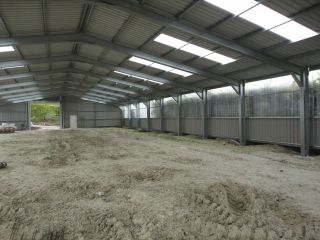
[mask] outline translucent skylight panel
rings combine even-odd
[[[169,72],[169,71],[177,74],[183,76],[188,76],[192,75],[191,73],[176,69],[168,66],[150,61],[140,58],[136,57],[132,57],[128,60],[135,62],[151,67],[159,69],[165,71]],[[143,78],[138,76],[136,76],[115,71],[117,73],[118,73],[129,76],[144,80],[159,83],[150,79]],[[209,52],[210,54],[210,51]]]
[[[176,48],[180,48],[187,44],[187,42],[181,40],[170,36],[165,34],[161,34],[156,38],[155,37],[154,41],[170,46]]]
[[[1,46],[0,48],[0,52],[11,52],[15,51],[14,47],[12,46]]]
[[[168,66],[156,63],[154,63],[151,65],[149,66],[151,67],[165,71],[167,71],[167,72],[172,70],[174,69]]]
[[[290,41],[294,42],[298,41],[315,36],[318,34],[310,29],[294,21],[291,21],[289,22],[274,28],[269,31],[271,31],[290,40]]]
[[[197,46],[193,44],[188,44],[184,46],[179,50],[181,50],[191,53],[200,57],[206,56],[207,55],[211,53],[211,51],[201,47]]]
[[[177,69],[172,69],[174,70],[170,71],[172,73],[183,76],[183,77],[187,77],[192,75],[192,73]]]
[[[132,56],[134,57],[132,57],[128,60],[134,62],[144,65],[147,65],[148,66],[152,64],[153,62],[140,58],[136,57]]]
[[[223,64],[226,64],[236,61],[235,59],[228,57],[218,53],[213,53],[209,55],[204,58]]]
[[[160,82],[150,79],[145,78],[138,76],[134,75],[125,73],[123,72],[118,71],[114,71],[115,73],[123,75],[130,77],[136,78],[139,79],[146,81],[148,81],[156,83],[160,85],[164,85],[162,84],[164,83]]]
[[[6,69],[19,68],[26,67],[23,65],[16,65],[18,66],[13,66],[1,67],[0,69]]]
[[[243,12],[258,4],[259,3],[253,0],[204,0],[207,2],[225,10],[234,14],[234,15],[238,15]]]
[[[240,17],[245,19],[266,29],[269,29],[284,23],[290,21],[290,19],[283,15],[261,4],[257,6],[240,15]]]
[[[93,99],[87,97],[83,97],[80,99],[87,101],[89,101],[97,103],[106,104],[106,102]]]

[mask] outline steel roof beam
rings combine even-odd
[[[85,57],[74,55],[67,56],[63,56],[44,58],[27,59],[21,60],[8,61],[4,61],[0,62],[0,67],[4,67],[22,65],[42,63],[47,62],[45,63],[52,62],[65,61],[82,62],[116,71],[118,71],[137,76],[143,78],[149,79],[153,81],[170,85],[194,91],[200,91],[201,89],[196,87],[192,87],[186,84],[178,83],[174,81],[139,72],[107,63],[105,63],[90,59]],[[128,81],[114,79],[109,77],[104,77],[104,80],[111,81],[131,86],[135,85],[140,88],[142,88],[146,90],[150,90],[150,88],[146,86],[141,85],[127,82]],[[30,73],[24,76],[28,77],[31,76]],[[0,82],[2,79],[0,75]]]
[[[149,9],[148,10],[138,5],[130,3],[126,1],[110,0],[86,0],[87,3],[98,4],[106,5],[110,7],[115,7],[127,12],[128,13],[137,16],[141,18],[147,19],[163,26],[167,26],[172,28],[189,34],[197,38],[199,38],[238,52],[242,54],[253,58],[264,63],[269,64],[286,71],[291,72],[300,73],[302,70],[302,68],[294,64],[289,63],[252,49],[245,47],[240,44],[236,42],[219,36],[207,30],[196,28],[187,24],[180,22],[177,18],[171,19],[154,12]]]
[[[177,63],[159,56],[155,56],[151,54],[146,53],[142,51],[119,45],[93,36],[82,34],[66,34],[62,35],[53,35],[35,36],[31,36],[8,38],[0,38],[0,46],[5,46],[11,44],[15,45],[26,44],[30,44],[51,43],[68,41],[71,42],[76,42],[92,44],[98,45],[103,47],[121,52],[130,55],[135,56],[166,65],[175,68],[185,71],[200,75],[213,80],[222,82],[228,84],[237,85],[238,83],[236,79],[231,78],[223,76],[223,75],[196,68],[185,64]],[[0,65],[3,67],[7,65]]]

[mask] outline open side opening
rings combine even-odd
[[[60,102],[56,101],[33,101],[35,102],[31,102],[31,129],[35,130],[40,129],[52,130],[61,128],[61,107]]]

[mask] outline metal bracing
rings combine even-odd
[[[246,145],[246,120],[245,97],[245,84],[243,81],[241,84],[240,82],[239,91],[240,95],[239,96],[239,142],[242,146]]]
[[[208,121],[207,100],[207,90],[203,90],[202,97],[203,95],[202,102],[203,111],[202,116],[202,135],[203,139],[209,138],[208,137],[208,128],[207,130],[208,126],[207,121]]]
[[[178,110],[177,108],[178,114],[177,118],[178,124],[178,130],[177,135],[180,136],[182,135],[182,96],[180,93],[178,96]]]
[[[308,70],[304,70],[301,75],[301,79],[300,94],[300,133],[301,155],[304,156],[308,156],[310,151],[310,127],[311,123],[310,114],[310,99],[309,78],[309,72]]]
[[[167,59],[160,56],[156,56],[142,51],[134,49],[111,42],[104,39],[100,39],[96,37],[84,34],[65,34],[61,35],[55,35],[33,36],[28,36],[9,38],[0,38],[0,46],[12,45],[29,44],[53,43],[58,42],[73,42],[93,44],[98,45],[105,48],[110,49],[126,54],[130,56],[135,56],[151,61],[159,63],[175,68],[185,71],[200,75],[210,79],[232,85],[237,83],[237,80],[229,77],[224,76],[220,74],[196,68],[189,65],[175,62]]]
[[[281,60],[260,52],[256,50],[251,49],[240,44],[234,41],[223,38],[207,30],[202,30],[181,22],[177,19],[170,19],[166,17],[154,12],[149,9],[147,10],[140,6],[135,4],[130,3],[127,1],[107,0],[103,0],[97,1],[87,0],[86,2],[90,3],[99,4],[108,4],[109,7],[115,7],[125,11],[130,14],[137,16],[141,18],[147,19],[158,24],[162,26],[166,26],[189,34],[197,38],[199,38],[238,52],[242,54],[253,58],[264,63],[271,65],[289,72],[301,73],[302,68],[294,64]]]

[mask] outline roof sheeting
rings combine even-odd
[[[191,90],[171,85],[158,86],[157,84],[130,77],[120,76],[111,72],[117,66],[180,83],[198,85],[207,88],[225,85],[225,83],[197,74],[184,78],[172,73],[165,72],[149,67],[144,67],[138,64],[127,61],[132,54],[131,50],[135,50],[178,63],[217,74],[223,77],[228,76],[237,81],[262,78],[275,74],[284,73],[280,66],[267,64],[239,52],[184,32],[173,27],[140,15],[135,15],[115,5],[125,2],[135,3],[135,0],[116,2],[112,5],[97,1],[91,5],[90,11],[85,11],[89,2],[76,0],[57,1],[51,0],[16,0],[14,1],[0,1],[0,37],[74,33],[78,33],[82,21],[87,21],[81,34],[91,35],[116,46],[125,46],[125,50],[120,52],[117,47],[106,48],[93,42],[84,42],[79,40],[46,43],[28,44],[20,44],[15,52],[0,53],[0,61],[4,61],[55,56],[84,56],[81,60],[70,58],[65,60],[47,63],[29,64],[19,69],[0,70],[1,75],[20,73],[31,71],[47,71],[54,69],[68,70],[69,72],[61,76],[81,79],[85,82],[98,82],[102,80],[91,76],[84,77],[83,73],[72,72],[72,68],[80,71],[89,72],[103,76],[109,76],[131,82],[164,89],[169,88],[176,92]],[[302,67],[316,66],[320,64],[320,37],[318,36],[295,43],[289,43],[283,38],[269,31],[263,31],[256,25],[238,17],[233,17],[227,12],[203,1],[189,0],[171,0],[165,1],[145,0],[142,8],[175,21],[174,17],[179,17],[180,23],[204,31],[210,30],[212,34],[232,41],[237,44],[241,44],[247,48],[258,51],[262,54],[267,54],[282,61],[290,62]],[[320,12],[318,0],[285,0],[281,1],[269,0],[262,3],[287,16],[294,16],[296,21],[319,32]],[[152,41],[159,33],[164,33],[182,40],[236,59],[233,63],[222,65],[204,58],[200,58],[195,55]],[[119,83],[119,87],[125,88],[128,86]],[[0,81],[1,86],[7,81]],[[43,74],[34,78],[42,78]]]

